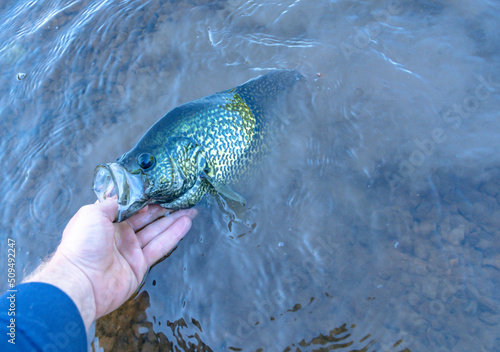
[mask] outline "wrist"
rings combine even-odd
[[[90,326],[95,319],[96,315],[96,308],[93,287],[90,281],[84,272],[63,255],[56,252],[49,262],[43,265],[24,281],[29,282],[42,282],[50,284],[57,287],[67,294],[73,301],[77,307],[85,325],[85,329],[88,330]]]

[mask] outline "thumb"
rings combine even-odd
[[[98,210],[112,222],[116,219],[117,214],[118,210],[118,203],[116,198],[109,198],[101,202],[97,203],[96,204]]]

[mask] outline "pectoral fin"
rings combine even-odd
[[[227,198],[239,203],[243,205],[247,204],[246,203],[245,199],[239,194],[233,190],[223,182],[220,182],[208,176],[204,171],[201,176],[203,178],[207,180],[214,188],[218,193]]]

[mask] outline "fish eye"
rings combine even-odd
[[[155,163],[155,159],[153,155],[149,153],[141,153],[137,158],[137,162],[140,167],[144,170],[146,170],[152,167]]]

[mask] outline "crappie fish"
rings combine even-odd
[[[176,210],[192,207],[202,199],[206,193],[219,194],[238,203],[245,204],[245,199],[229,186],[249,172],[255,161],[262,156],[269,130],[271,112],[281,96],[285,95],[302,76],[293,70],[276,70],[234,88],[184,104],[172,110],[154,124],[131,150],[124,154],[114,162],[98,165],[95,170],[92,188],[100,201],[113,196],[117,196],[119,207],[116,221],[119,222],[127,219],[148,204],[158,204],[165,208]]]

